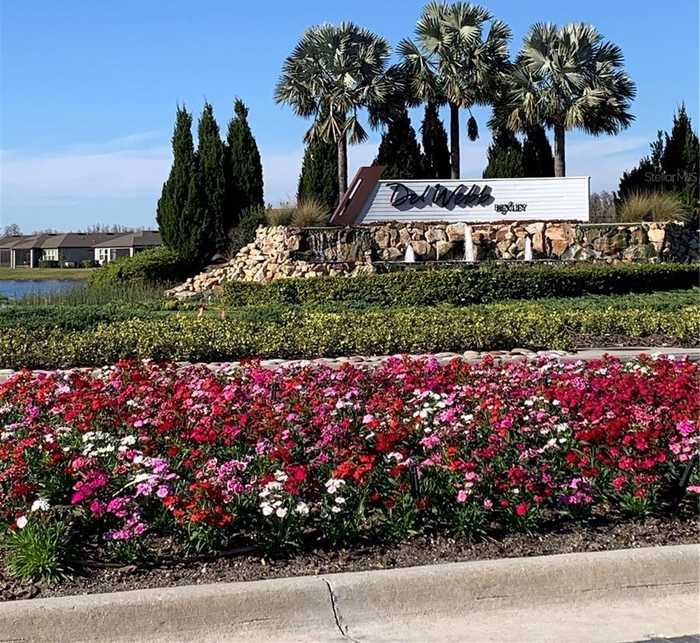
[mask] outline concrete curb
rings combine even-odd
[[[0,641],[134,641],[138,640],[323,641],[364,639],[374,623],[389,629],[418,621],[426,623],[465,621],[482,614],[525,607],[552,609],[563,603],[580,605],[589,602],[641,601],[647,596],[682,598],[697,595],[700,564],[700,545],[675,546],[445,564],[433,566],[201,586],[192,586],[0,603]]]
[[[666,347],[647,347],[611,348],[601,347],[572,351],[548,350],[534,351],[527,349],[500,350],[490,351],[445,352],[409,355],[413,358],[434,358],[444,364],[458,358],[470,363],[478,363],[487,356],[503,362],[531,360],[542,358],[552,358],[563,362],[590,361],[609,355],[624,362],[636,359],[640,354],[682,357],[686,357],[691,361],[700,361],[700,348]],[[359,367],[377,367],[393,357],[401,357],[401,355],[365,356],[355,355],[330,358],[300,359],[265,359],[260,362],[262,367],[273,369],[313,365],[326,366],[337,368],[344,363],[349,363]],[[236,367],[240,365],[240,361],[204,363],[204,365],[214,370],[227,367]],[[8,379],[16,372],[12,369],[0,369],[0,384]],[[57,369],[65,371],[82,371],[87,372],[100,371],[99,367],[77,367],[72,369]],[[193,364],[188,362],[178,362],[182,368]],[[47,373],[52,371],[37,369],[34,373]]]

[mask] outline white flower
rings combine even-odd
[[[262,512],[264,516],[268,516],[272,514],[273,510],[272,506],[266,503],[265,503],[261,505]]]
[[[287,515],[288,511],[285,507],[281,507],[277,509],[275,513],[276,513],[277,517],[282,518],[283,518]]]
[[[336,503],[340,505],[344,504],[346,501],[346,499],[345,498],[341,496],[337,496],[335,499],[335,503]]]
[[[16,520],[16,524],[19,529],[22,529],[27,525],[28,521],[26,517],[27,516],[21,516]]]
[[[328,493],[333,494],[337,492],[339,488],[346,484],[343,479],[331,478],[325,483],[326,490],[327,488]]]
[[[301,501],[296,505],[295,512],[302,515],[308,515],[309,513],[309,508],[307,504]]]
[[[31,512],[42,511],[48,511],[50,507],[49,501],[44,498],[37,498],[33,503],[31,507]]]
[[[279,482],[285,482],[288,478],[287,474],[280,470],[276,470],[274,474],[275,479]]]
[[[341,507],[334,505],[331,510],[334,513],[338,513],[342,511]]]
[[[120,443],[125,446],[135,445],[136,441],[136,437],[132,435],[128,435],[121,439]]]

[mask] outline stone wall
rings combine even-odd
[[[696,231],[677,223],[587,224],[564,222],[496,223],[494,224],[389,223],[339,228],[260,227],[257,231],[255,241],[245,246],[226,264],[213,266],[170,291],[170,295],[179,298],[198,297],[211,292],[224,281],[239,280],[267,283],[279,278],[366,274],[374,273],[385,262],[402,262],[410,244],[417,261],[463,260],[465,255],[465,229],[471,236],[475,260],[524,260],[526,241],[529,237],[533,260],[583,260],[613,262],[628,261],[674,261],[687,262],[700,260],[700,240]]]
[[[267,283],[280,278],[349,275],[373,272],[371,249],[359,256],[347,249],[347,260],[325,261],[310,261],[303,257],[311,255],[312,251],[305,251],[303,245],[306,240],[303,229],[292,227],[275,226],[271,227],[258,227],[255,241],[245,246],[227,264],[210,266],[201,273],[191,278],[166,293],[179,299],[186,299],[210,292],[225,281],[237,280]]]

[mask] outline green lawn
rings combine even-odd
[[[6,267],[0,267],[0,280],[38,280],[59,279],[82,280],[87,279],[93,269],[77,268],[34,268],[32,269],[23,267],[14,269]]]

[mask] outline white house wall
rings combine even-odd
[[[470,223],[512,221],[545,221],[562,220],[589,221],[589,177],[546,178],[430,180],[380,180],[363,207],[356,223],[366,224],[391,221],[412,222],[463,222]],[[437,196],[437,201],[443,204],[433,202],[433,196]],[[465,197],[471,193],[472,199]],[[425,194],[425,199],[417,198]]]

